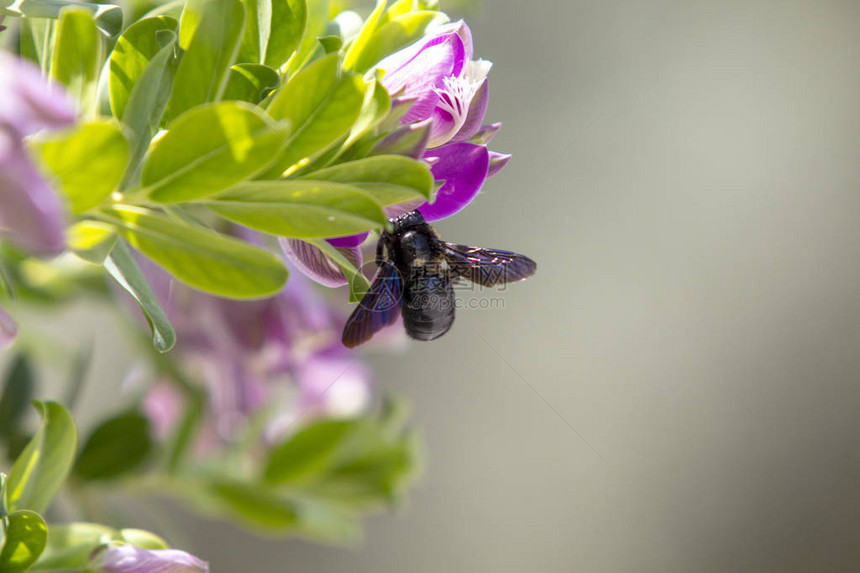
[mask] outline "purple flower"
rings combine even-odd
[[[204,434],[196,445],[198,452],[217,447],[232,440],[251,417],[266,405],[275,407],[273,426],[285,427],[283,420],[293,421],[299,415],[342,415],[363,410],[369,400],[369,373],[353,352],[343,348],[339,340],[343,318],[300,273],[294,273],[282,292],[270,298],[250,301],[229,300],[199,293],[177,282],[153,263],[141,258],[139,262],[177,333],[178,342],[174,351],[185,370],[205,385],[209,399],[208,418]],[[153,385],[144,401],[144,408],[159,437],[166,437],[180,418],[184,399],[165,379]],[[294,387],[298,388],[298,399],[289,399]]]
[[[4,236],[36,255],[47,256],[59,254],[65,247],[65,216],[62,202],[35,166],[24,146],[24,137],[40,130],[64,127],[74,123],[74,108],[63,92],[49,85],[36,66],[0,50],[0,236]],[[0,348],[7,346],[16,335],[17,329],[12,318],[0,308]]]
[[[14,339],[17,334],[17,326],[13,319],[0,306],[0,350],[6,348]]]
[[[66,127],[74,122],[74,107],[63,92],[47,83],[35,65],[0,50],[0,154],[0,232],[37,255],[54,255],[63,251],[65,244],[64,232],[65,222],[62,202],[34,165],[24,147],[23,138],[40,130]]]
[[[381,60],[376,66],[382,73],[381,83],[394,98],[394,105],[411,105],[401,121],[403,125],[379,142],[380,149],[395,147],[415,129],[429,127],[427,138],[418,142],[420,149],[408,150],[410,156],[423,159],[429,163],[435,180],[443,183],[432,203],[418,201],[389,207],[385,209],[391,217],[417,208],[428,221],[435,221],[451,216],[466,207],[477,195],[487,178],[498,172],[509,160],[511,156],[489,151],[486,146],[501,128],[500,123],[482,126],[489,95],[487,76],[492,64],[484,60],[473,60],[473,41],[468,27],[462,20],[433,29],[421,40]],[[321,284],[332,287],[345,285],[347,281],[337,265],[319,249],[297,240],[284,239],[285,254],[306,274]],[[330,245],[351,250],[350,256],[361,261],[358,246],[366,240],[367,234],[329,239]]]
[[[89,564],[89,570],[107,573],[208,573],[209,569],[208,563],[184,551],[173,549],[149,550],[131,545],[108,545],[97,551]]]

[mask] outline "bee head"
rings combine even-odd
[[[390,221],[393,226],[393,233],[398,234],[414,228],[420,227],[426,224],[425,220],[421,214],[421,213],[416,210],[399,216],[390,220]]]

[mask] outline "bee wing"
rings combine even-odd
[[[490,287],[522,280],[534,274],[537,266],[536,262],[528,257],[514,252],[473,247],[454,243],[443,242],[444,255],[453,274],[480,285]]]
[[[393,324],[400,314],[402,301],[402,279],[394,264],[387,260],[381,266],[370,288],[355,309],[345,324],[342,336],[342,343],[349,348],[353,348],[368,341],[371,337],[383,327]]]

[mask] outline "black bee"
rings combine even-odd
[[[343,345],[351,348],[368,341],[378,330],[395,322],[401,312],[407,334],[417,340],[429,341],[440,337],[449,330],[455,318],[455,299],[452,284],[461,278],[483,286],[494,286],[524,279],[536,272],[536,262],[526,256],[511,252],[471,247],[442,241],[418,211],[413,211],[391,220],[392,232],[383,232],[377,245],[376,262],[379,270],[372,285],[346,323],[342,337]]]

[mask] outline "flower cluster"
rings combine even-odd
[[[184,369],[205,385],[208,398],[208,423],[200,444],[204,448],[231,441],[257,412],[267,405],[275,411],[266,434],[275,438],[300,415],[304,419],[314,416],[338,417],[359,415],[369,403],[369,370],[339,342],[343,317],[300,275],[295,275],[279,295],[255,301],[238,301],[202,294],[182,285],[152,263],[140,258],[140,264],[178,334],[177,355]],[[167,436],[180,417],[184,397],[169,381],[162,381],[152,387],[144,401],[144,410],[153,422],[158,435]],[[298,387],[298,396],[293,401],[288,399],[292,387]]]
[[[416,131],[423,134],[419,144],[412,149],[412,156],[430,163],[434,180],[442,183],[433,202],[412,202],[391,206],[386,210],[391,217],[417,208],[428,222],[450,217],[466,207],[475,198],[487,179],[495,174],[507,164],[511,156],[487,150],[487,145],[501,129],[501,123],[483,125],[489,94],[488,77],[492,63],[483,59],[474,60],[472,34],[466,23],[459,21],[437,27],[417,42],[381,60],[375,67],[381,77],[381,83],[394,98],[394,105],[409,106],[401,121],[402,126],[386,137],[377,148],[383,152]],[[332,287],[341,286],[347,282],[338,265],[317,248],[299,240],[283,239],[282,243],[285,253],[304,273],[321,284]],[[360,247],[369,234],[363,233],[346,237],[331,238],[327,240],[359,268],[362,261]]]

